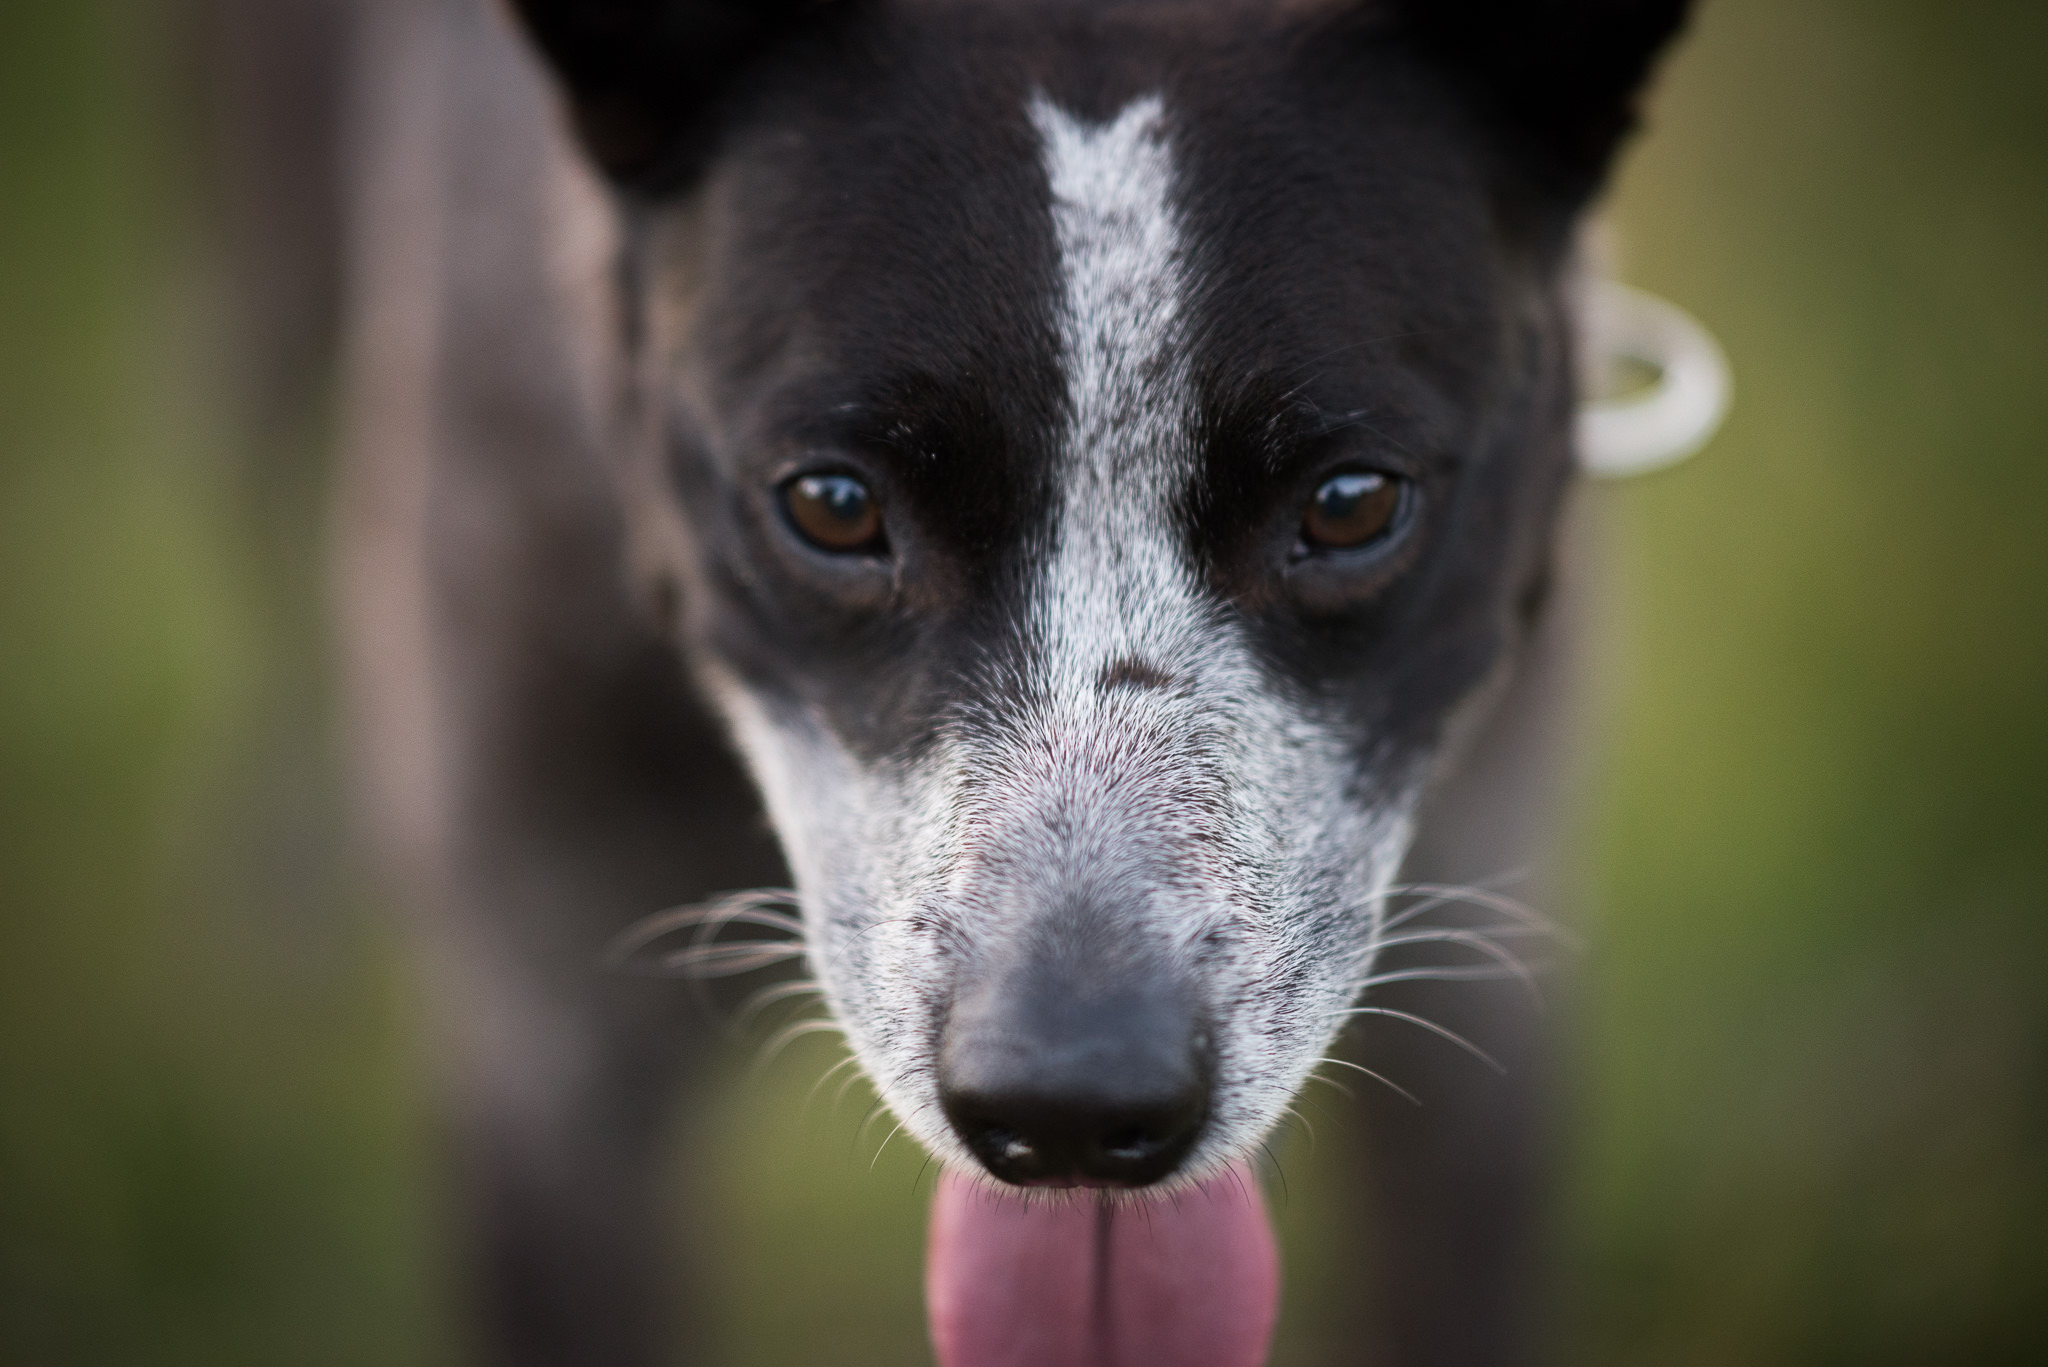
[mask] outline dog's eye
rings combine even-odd
[[[1359,548],[1386,534],[1400,509],[1401,487],[1399,480],[1376,472],[1353,471],[1331,477],[1316,490],[1304,514],[1301,529],[1302,542],[1309,548],[1341,550]]]
[[[875,553],[883,549],[883,525],[879,505],[866,484],[854,476],[836,473],[800,475],[783,486],[782,499],[788,519],[797,532],[819,549],[840,554]]]

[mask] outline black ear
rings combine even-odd
[[[1659,52],[1683,28],[1692,0],[1395,0],[1397,30],[1435,62],[1448,69],[1534,158],[1534,169],[1574,198],[1585,198],[1598,187],[1620,142],[1637,122],[1639,96]]]
[[[598,165],[618,183],[635,186],[680,175],[703,147],[705,113],[738,71],[798,28],[808,12],[823,8],[822,0],[512,0],[513,6],[565,88],[582,142]]]

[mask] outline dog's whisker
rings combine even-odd
[[[858,1057],[850,1052],[827,1069],[816,1079],[808,1090],[800,1107],[799,1115],[806,1114],[821,1090],[835,1075],[849,1068],[858,1068]],[[835,1107],[844,1094],[842,1089],[834,1103]],[[858,1078],[858,1072],[852,1076]]]
[[[1385,895],[1399,897],[1432,895],[1448,892],[1503,895],[1504,888],[1529,876],[1528,866],[1522,866],[1493,875],[1462,882],[1438,880],[1419,880],[1414,882],[1391,884]]]
[[[1356,1094],[1353,1089],[1339,1081],[1312,1070],[1307,1076],[1307,1081],[1319,1083],[1333,1089],[1348,1100],[1356,1101]]]
[[[790,914],[759,907],[743,907],[723,912],[714,917],[707,917],[697,924],[698,933],[712,932],[734,924],[757,926],[781,931],[795,938],[801,938],[805,931],[800,920]]]
[[[1377,928],[1377,933],[1384,934],[1421,921],[1432,913],[1447,909],[1456,912],[1470,911],[1493,912],[1496,908],[1463,896],[1446,893],[1431,896],[1385,919]],[[1502,913],[1504,919],[1494,926],[1482,925],[1470,928],[1507,930],[1511,927],[1523,934],[1562,937],[1562,933],[1552,925],[1539,923],[1526,917],[1512,917]]]
[[[1417,1106],[1421,1106],[1422,1102],[1409,1091],[1377,1072],[1362,1065],[1332,1056],[1323,1056],[1318,1063],[1330,1064],[1354,1070],[1367,1076],[1381,1083]]]
[[[611,941],[605,950],[606,961],[614,963],[623,961],[660,938],[680,930],[709,926],[713,929],[738,921],[801,937],[804,927],[798,918],[773,909],[778,906],[797,906],[795,892],[782,889],[755,889],[730,894],[710,901],[667,909],[635,921]]]
[[[1349,1009],[1342,1014],[1347,1016],[1374,1015],[1405,1021],[1423,1028],[1463,1048],[1495,1071],[1504,1075],[1509,1071],[1505,1064],[1464,1036],[1436,1022],[1413,1013],[1381,1007],[1362,1006]]]
[[[1369,976],[1361,986],[1366,989],[1400,982],[1417,981],[1473,982],[1524,981],[1524,975],[1503,967],[1489,966],[1476,966],[1468,968],[1441,967],[1394,970]],[[1529,966],[1529,972],[1541,971],[1543,966]]]
[[[1420,937],[1413,942],[1436,942],[1458,944],[1484,954],[1500,963],[1509,973],[1522,982],[1539,1008],[1543,1006],[1543,999],[1533,971],[1523,960],[1484,934],[1468,931],[1447,930]],[[1381,942],[1395,944],[1412,942],[1396,936],[1393,941]]]
[[[792,1043],[808,1035],[827,1032],[844,1034],[844,1029],[838,1021],[830,1018],[809,1018],[794,1022],[782,1028],[766,1042],[750,1070],[750,1075],[757,1077],[766,1070],[778,1055]]]
[[[1522,958],[1500,942],[1505,939],[1534,938],[1540,936],[1538,932],[1513,927],[1491,928],[1442,927],[1376,939],[1371,942],[1371,949],[1376,953],[1383,950],[1421,944],[1447,944],[1473,948],[1499,960],[1509,967],[1523,963]]]
[[[870,1163],[870,1175],[874,1172],[879,1163],[879,1159],[890,1141],[903,1131],[909,1121],[900,1119],[895,1127],[885,1136]]]
[[[668,974],[706,979],[722,978],[751,972],[802,957],[807,950],[800,944],[791,945],[755,941],[704,946],[678,951],[660,959],[660,971]]]
[[[831,1105],[834,1112],[842,1105],[853,1086],[863,1080],[867,1080],[867,1074],[859,1069],[855,1069],[842,1080],[835,1091]]]
[[[1430,881],[1391,885],[1383,895],[1390,897],[1427,895],[1445,891],[1451,891],[1500,894],[1504,888],[1528,880],[1534,871],[1530,864],[1515,865],[1496,873],[1461,883]]]
[[[1290,1203],[1291,1197],[1282,1165],[1268,1142],[1261,1140],[1258,1147],[1263,1152],[1282,1188],[1283,1197],[1282,1202],[1283,1206]]]
[[[1381,921],[1377,927],[1379,934],[1415,920],[1443,906],[1451,904],[1454,899],[1447,896],[1438,895],[1428,897]],[[1385,895],[1387,899],[1407,895],[1404,890],[1392,889]]]
[[[1230,1168],[1225,1169],[1247,1204],[1255,1209],[1259,1207],[1259,1202],[1252,1192],[1245,1188],[1239,1167],[1233,1164]],[[1178,1206],[1178,1199],[1177,1194],[1174,1201]]]
[[[737,1029],[744,1029],[752,1019],[776,1003],[807,995],[821,996],[824,989],[815,979],[800,979],[786,983],[773,985],[759,990],[749,996],[733,1015],[732,1024]]]
[[[1416,906],[1407,908],[1384,921],[1380,928],[1383,932],[1415,919],[1438,907],[1453,903],[1473,906],[1496,912],[1520,924],[1569,944],[1577,943],[1575,937],[1553,920],[1520,901],[1493,890],[1473,885],[1414,884],[1404,888],[1401,895],[1419,895],[1428,899]]]
[[[860,1147],[864,1146],[865,1135],[879,1117],[887,1113],[888,1108],[886,1099],[878,1096],[864,1116],[862,1121],[855,1133],[853,1144],[856,1151]]]
[[[1311,1157],[1317,1150],[1317,1136],[1313,1125],[1294,1103],[1290,1103],[1282,1108],[1280,1115],[1282,1119],[1300,1126],[1307,1138]]]
[[[1518,925],[1480,927],[1458,926],[1446,926],[1407,931],[1396,935],[1375,937],[1369,945],[1374,951],[1404,945],[1459,940],[1464,937],[1477,936],[1494,941],[1506,939],[1551,939],[1549,932]]]
[[[1326,1120],[1335,1119],[1334,1115],[1325,1102],[1316,1095],[1305,1090],[1297,1092],[1293,1098],[1292,1104],[1305,1107],[1322,1113]],[[1304,1113],[1300,1116],[1305,1125],[1310,1118]],[[1320,1079],[1328,1083],[1330,1079]]]
[[[800,943],[803,937],[800,922],[793,931],[788,926],[794,920],[788,914],[775,909],[776,903],[743,893],[719,899],[702,909],[702,914],[696,917],[688,939],[689,947],[701,947],[723,943],[721,938],[728,927],[737,924],[770,930],[792,942]]]

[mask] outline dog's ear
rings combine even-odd
[[[1465,86],[1483,110],[1526,150],[1545,179],[1576,200],[1586,198],[1599,186],[1619,144],[1637,123],[1639,98],[1657,56],[1684,25],[1692,0],[1391,0],[1395,31]]]
[[[511,4],[564,87],[579,136],[592,159],[618,184],[633,186],[673,178],[701,151],[706,113],[733,75],[828,7],[826,0],[511,0]]]

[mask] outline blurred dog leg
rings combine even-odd
[[[1523,981],[1403,981],[1372,988],[1363,1003],[1425,1018],[1470,1040],[1506,1068],[1504,1074],[1413,1023],[1368,1015],[1355,1020],[1342,1055],[1416,1092],[1420,1107],[1367,1078],[1332,1073],[1357,1093],[1369,1209],[1355,1217],[1366,1252],[1358,1261],[1381,1270],[1377,1296],[1354,1333],[1360,1356],[1338,1359],[1403,1367],[1532,1362],[1539,1339],[1538,1309],[1546,1300],[1545,1240],[1555,1131],[1555,1032],[1570,1003],[1569,974],[1540,974],[1541,1009]],[[1419,840],[1404,865],[1402,883],[1447,887],[1479,884],[1556,917],[1554,853],[1561,819],[1580,807],[1572,800],[1585,749],[1587,651],[1597,534],[1588,508],[1578,505],[1567,519],[1557,566],[1542,601],[1525,604],[1528,633],[1506,686],[1430,791]],[[1471,949],[1442,943],[1402,949],[1382,961],[1380,973],[1429,965],[1494,966]],[[1444,926],[1516,925],[1511,915],[1453,901],[1400,927],[1397,933]],[[1523,959],[1555,963],[1570,952],[1548,936],[1509,934],[1499,944]],[[1423,900],[1412,896],[1389,907],[1393,916]]]
[[[607,972],[602,949],[623,927],[654,911],[722,889],[781,881],[780,861],[738,769],[653,624],[628,594],[616,497],[596,453],[587,391],[578,390],[552,260],[562,197],[551,189],[551,156],[567,157],[538,78],[493,11],[466,2],[383,5],[365,40],[353,216],[345,454],[336,540],[359,800],[377,855],[415,919],[443,1067],[467,1287],[485,1361],[620,1366],[656,1361],[689,1300],[683,1272],[668,1251],[678,1212],[661,1198],[675,1096],[686,1092],[705,1029],[677,984]]]

